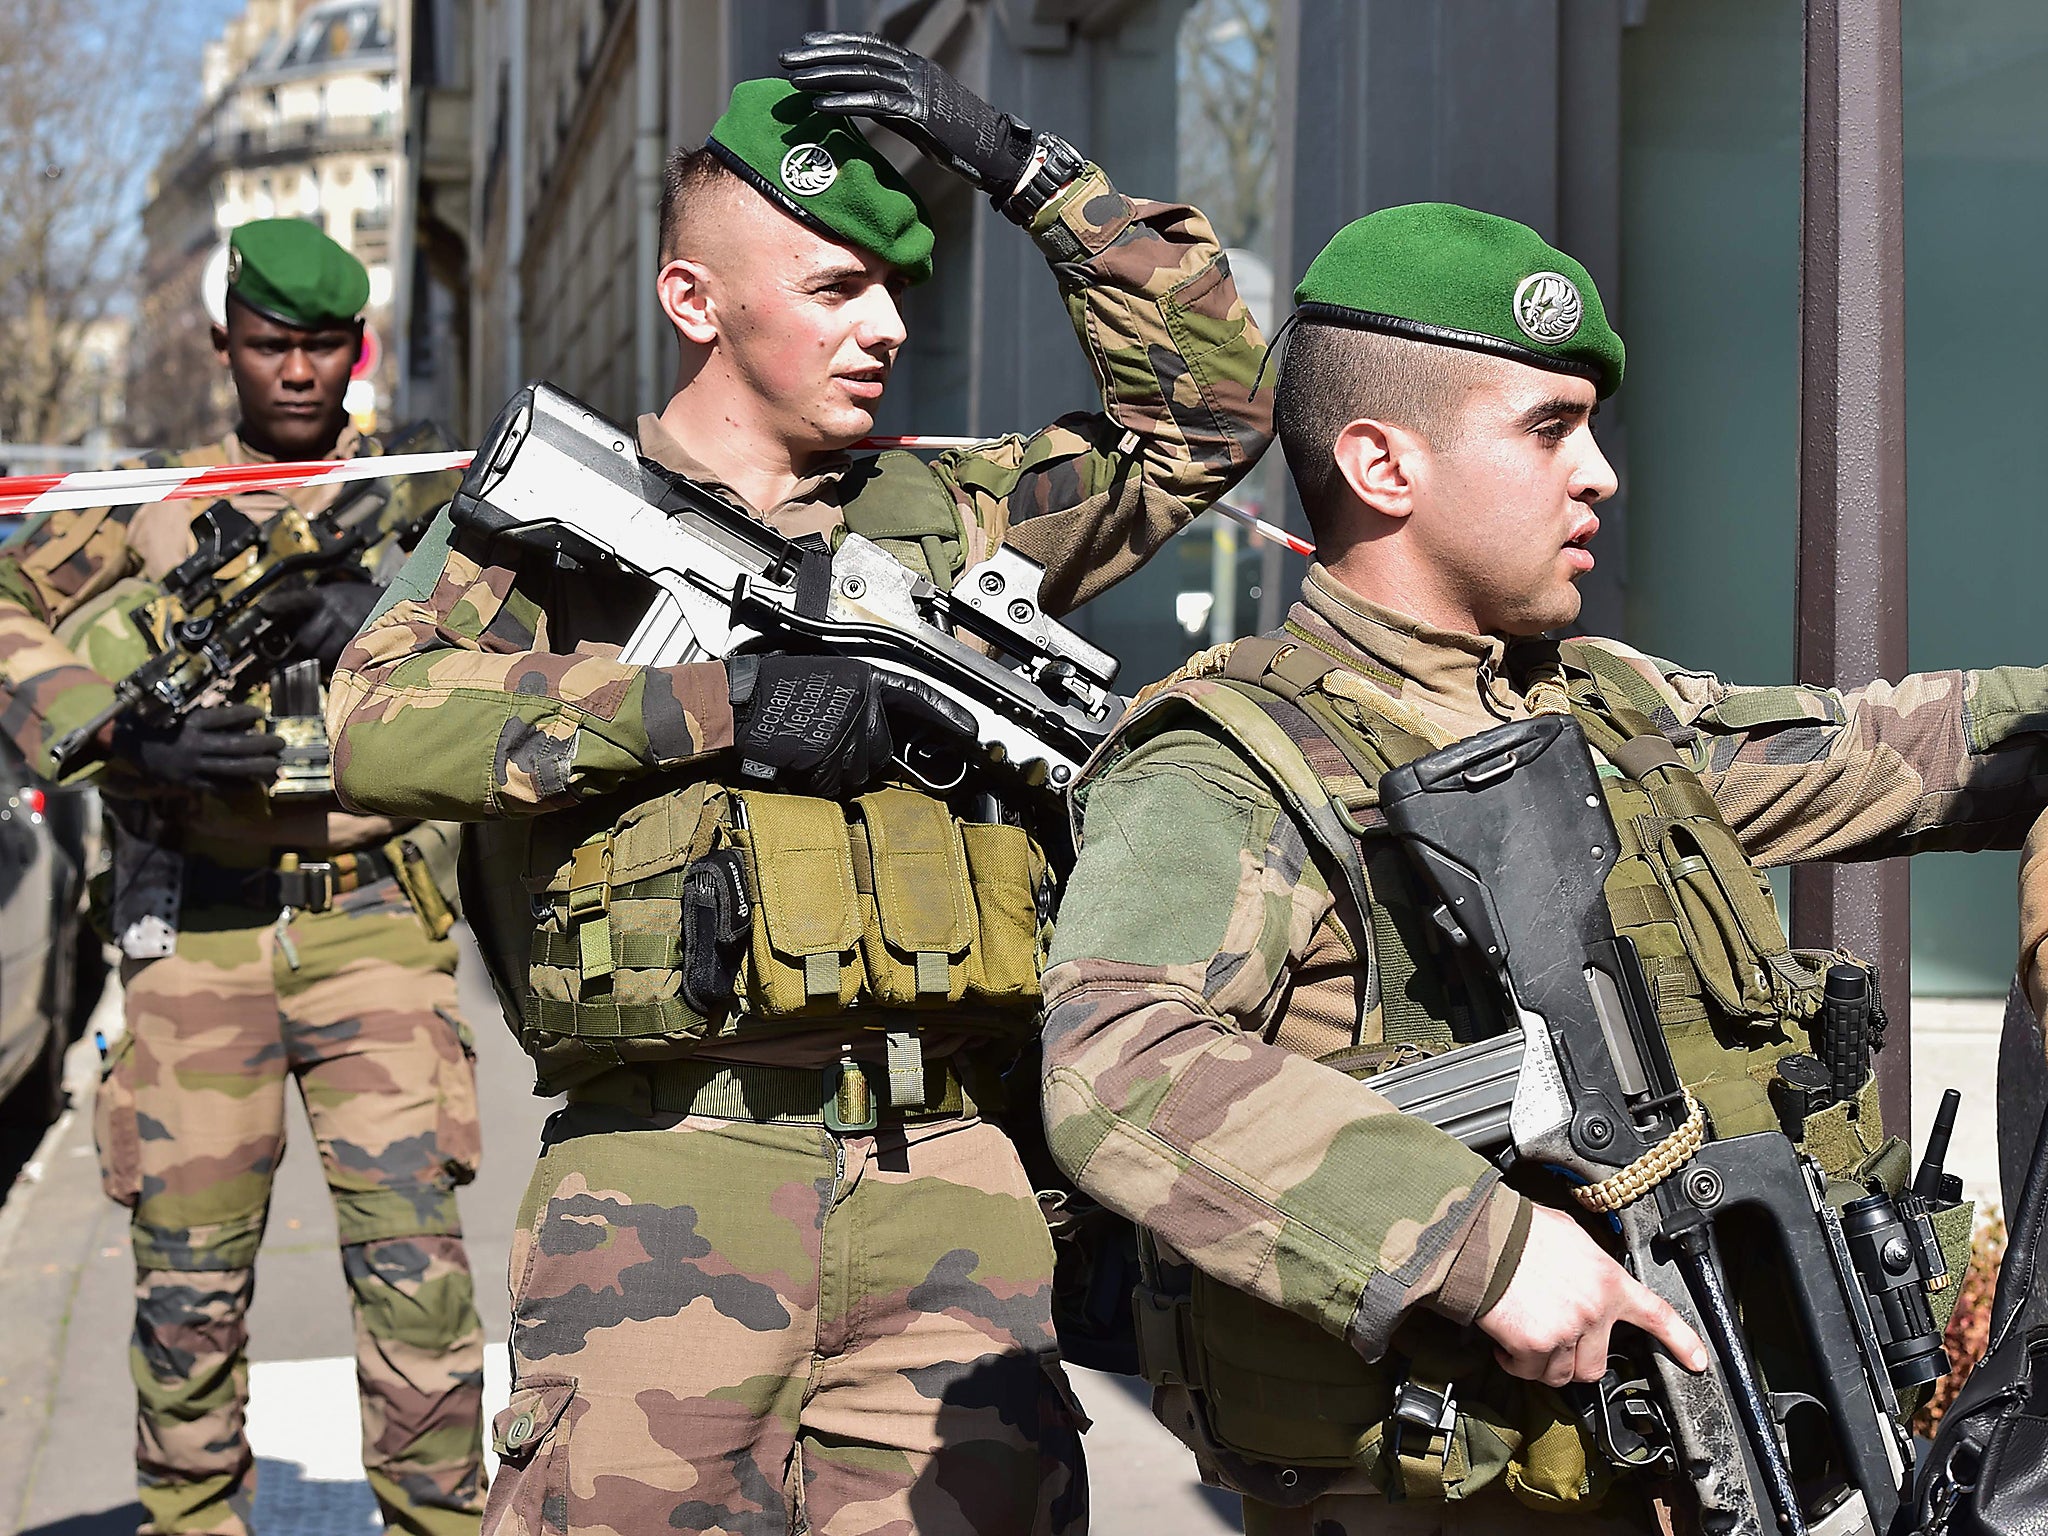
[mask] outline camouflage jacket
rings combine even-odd
[[[1053,1153],[1089,1194],[1138,1223],[1215,1279],[1305,1317],[1378,1360],[1411,1307],[1470,1323],[1507,1285],[1527,1228],[1524,1200],[1478,1155],[1318,1059],[1353,1045],[1362,975],[1308,836],[1257,769],[1217,733],[1189,726],[1149,736],[1084,784],[1084,843],[1061,910],[1047,977],[1045,1113]],[[1810,687],[1739,688],[1606,641],[1594,641],[1640,674],[1662,702],[1653,719],[1681,748],[1757,864],[2015,845],[2043,803],[2048,668],[1932,673],[1846,692]],[[1356,598],[1317,565],[1290,619],[1450,741],[1529,713],[1517,681],[1541,652],[1432,629]]]
[[[145,585],[163,577],[196,549],[190,523],[210,504],[199,499],[57,512],[35,519],[0,549],[0,722],[37,771],[48,772],[48,748],[64,732],[88,720],[111,701],[113,679],[105,678],[54,633],[97,602],[122,611],[148,596]],[[333,800],[286,806],[253,793],[226,800],[210,796],[166,797],[156,787],[138,783],[122,763],[99,763],[80,773],[113,795],[149,793],[186,832],[186,846],[242,865],[250,843],[309,852],[357,848],[389,837],[398,825],[383,817],[346,813]],[[332,503],[345,488],[326,486],[238,495],[230,503],[259,523],[290,505],[312,515]],[[200,466],[270,461],[231,432],[219,440],[178,453],[152,453],[132,467]],[[339,459],[382,454],[381,444],[346,425],[328,457]],[[402,482],[393,501],[433,488]],[[441,476],[437,487],[444,496],[453,487]]]
[[[401,582],[412,594],[372,621],[344,654],[329,704],[337,781],[347,801],[389,813],[466,820],[541,813],[568,807],[650,773],[692,765],[731,746],[734,729],[722,663],[637,668],[616,661],[617,648],[644,607],[591,574],[514,568],[458,532],[436,573],[410,568]],[[1028,438],[1014,436],[938,456],[929,471],[961,513],[968,564],[1006,543],[1045,565],[1044,606],[1060,614],[1113,585],[1244,474],[1269,441],[1270,399],[1250,396],[1264,347],[1205,219],[1188,206],[1128,200],[1094,167],[1039,215],[1033,236],[1055,268],[1067,308],[1102,393],[1100,412],[1070,415]],[[828,462],[779,507],[753,513],[789,534],[828,528],[868,481],[859,459]],[[703,474],[650,419],[642,421],[641,452],[682,472]]]

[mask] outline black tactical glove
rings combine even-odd
[[[975,734],[972,717],[928,685],[879,671],[865,662],[844,658],[773,654],[730,658],[727,663],[742,775],[801,793],[834,799],[865,790],[886,768],[901,739],[936,727],[972,739]]]
[[[989,193],[992,203],[1014,221],[1024,225],[1083,167],[1078,153],[1054,135],[1034,133],[1028,124],[998,112],[932,60],[879,37],[841,32],[807,32],[800,46],[780,54],[780,65],[819,110],[870,119],[898,133],[926,155]]]
[[[345,581],[310,587],[283,588],[265,595],[259,602],[265,614],[291,634],[293,657],[318,660],[324,676],[331,675],[345,646],[358,632],[381,596],[381,588],[366,581]]]
[[[159,726],[127,721],[116,727],[112,752],[132,763],[147,783],[215,792],[261,786],[276,778],[285,744],[281,737],[251,729],[264,719],[263,710],[249,703],[195,709],[178,721]]]

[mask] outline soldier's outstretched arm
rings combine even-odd
[[[1768,866],[1814,859],[1870,859],[1935,850],[2017,848],[2048,800],[2048,668],[2006,667],[1930,672],[1844,691],[1810,686],[1739,687],[1604,640],[1580,643],[1625,666],[1646,691],[1636,702],[1667,732],[1676,726],[1695,767],[1753,859]]]
[[[1060,1163],[1096,1200],[1151,1229],[1190,1261],[1223,1282],[1309,1318],[1371,1359],[1383,1353],[1402,1315],[1419,1304],[1468,1323],[1501,1298],[1523,1253],[1533,1209],[1482,1157],[1338,1071],[1271,1041],[1278,1014],[1349,1026],[1358,972],[1302,832],[1252,770],[1211,736],[1185,730],[1156,737],[1107,770],[1088,788],[1083,845],[1062,909],[1046,980],[1044,1107],[1050,1147]]]
[[[444,511],[365,627],[344,651],[331,687],[328,716],[337,788],[345,803],[362,809],[423,819],[466,820],[533,814],[558,809],[652,771],[674,768],[733,744],[733,716],[725,667],[716,661],[661,667],[628,666],[595,649],[559,655],[552,647],[540,577],[499,560],[508,546],[455,533]]]
[[[933,467],[959,504],[970,535],[969,564],[1003,541],[1046,567],[1043,599],[1048,611],[1064,614],[1133,572],[1174,534],[1239,481],[1271,441],[1271,387],[1251,395],[1266,344],[1241,299],[1206,217],[1186,205],[1130,199],[1115,189],[1101,170],[1090,164],[1032,221],[1031,236],[1053,267],[1065,307],[1101,393],[1100,410],[1070,414],[1035,434],[942,455]]]
[[[95,597],[138,570],[140,563],[126,539],[130,507],[51,512],[32,521],[0,549],[0,726],[41,776],[55,778],[49,750],[58,739],[95,718],[114,698],[113,684],[56,636],[53,628]],[[92,778],[106,763],[95,758],[70,776],[73,783]]]

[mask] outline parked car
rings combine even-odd
[[[90,789],[59,789],[38,781],[12,743],[0,737],[0,1139],[11,1144],[37,1134],[63,1109],[63,1055],[99,999],[107,977],[103,946],[85,919],[85,885],[104,857],[100,803]],[[23,519],[0,514],[0,541],[14,534]]]
[[[76,1007],[80,968],[99,980],[97,943],[82,944],[83,851],[66,847],[51,814],[53,799],[70,799],[75,792],[52,792],[35,780],[11,744],[0,744],[0,1094],[6,1097],[0,1116],[12,1132],[53,1119],[63,1106],[63,1058],[80,1021]]]

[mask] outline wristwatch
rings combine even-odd
[[[1059,136],[1048,132],[1033,134],[1030,154],[1022,174],[1007,198],[996,203],[997,208],[1014,223],[1027,228],[1046,205],[1080,175],[1087,163],[1075,148]]]

